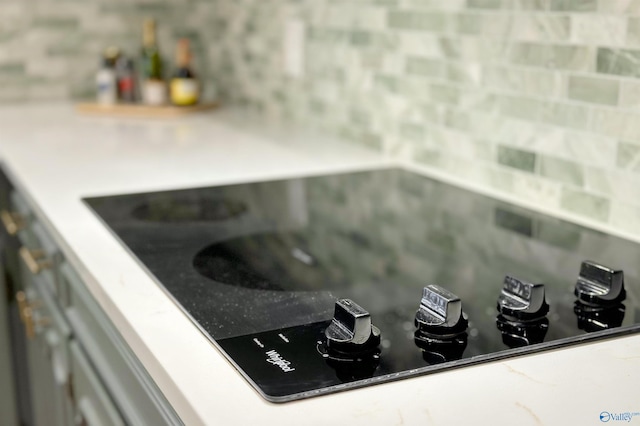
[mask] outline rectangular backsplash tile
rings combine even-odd
[[[527,15],[517,14],[491,15],[483,13],[467,13],[458,15],[454,23],[455,31],[459,34],[498,38],[506,38],[511,40],[560,42],[569,40],[570,34],[571,22],[569,17],[565,16],[534,14]]]
[[[586,12],[592,12],[597,10],[598,4],[597,0],[551,0],[550,4],[551,10],[556,11]]]
[[[79,27],[79,22],[77,18],[69,17],[39,17],[33,20],[34,27],[40,27],[54,29],[63,31],[64,30],[71,30],[75,29]]]
[[[640,17],[629,17],[627,23],[627,36],[626,41],[627,45],[634,46],[640,46]]]
[[[4,63],[0,63],[0,76],[3,75],[7,76],[8,75],[24,75],[25,71],[25,64],[21,62],[8,62]]]
[[[140,0],[116,1],[39,0],[32,8],[22,0],[0,1],[0,102],[92,96],[99,51],[115,43],[130,54],[137,55],[143,17],[152,16],[158,20],[160,46],[170,65],[175,39],[185,36],[193,41],[197,72],[208,91],[216,91],[224,103],[241,105],[279,120],[291,120],[397,157],[551,209],[560,209],[640,236],[640,149],[640,0],[317,0],[304,2],[297,0]],[[286,77],[282,69],[283,29],[291,18],[306,24],[304,77]],[[532,224],[532,236],[553,241],[554,227]],[[577,245],[575,236],[560,239]]]
[[[523,10],[547,10],[549,7],[550,0],[468,0],[466,4],[469,9],[500,9]]]
[[[418,75],[439,78],[444,78],[445,72],[445,65],[441,60],[430,58],[424,58],[413,56],[406,57],[406,66],[405,70],[408,75]]]
[[[497,159],[498,163],[507,166],[528,172],[535,172],[536,155],[535,153],[517,149],[504,146],[498,146],[497,155]]]
[[[571,42],[579,44],[591,44],[609,46],[619,46],[624,45],[627,35],[627,19],[623,16],[600,15],[594,14],[574,14],[571,18]]]
[[[640,0],[625,0],[621,1],[603,0],[598,0],[598,11],[604,13],[627,14],[631,14],[636,15],[640,13]]]
[[[640,80],[633,80],[625,79],[620,82],[620,101],[619,103],[621,107],[632,108],[638,110],[640,106]]]
[[[449,26],[452,16],[441,13],[414,11],[409,10],[405,11],[397,11],[393,10],[388,13],[388,26],[392,29],[429,31],[438,32],[444,32]]]
[[[576,186],[580,187],[584,185],[584,172],[583,167],[579,164],[571,161],[544,155],[539,158],[540,165],[539,170],[540,175],[550,179],[558,181],[572,186]]]
[[[544,106],[544,102],[540,100],[526,97],[506,95],[499,97],[500,108],[500,112],[502,115],[534,121],[538,121],[541,115]]]
[[[555,155],[578,162],[580,164],[597,166],[604,169],[611,169],[615,167],[616,146],[617,144],[615,139],[577,132],[565,131],[563,141],[554,145],[550,143],[546,150],[547,153]]]
[[[590,70],[592,66],[594,52],[594,48],[588,46],[566,45],[559,45],[536,43],[514,43],[505,53],[508,61],[513,64],[545,68],[567,70]]]
[[[638,145],[627,143],[621,142],[618,144],[617,161],[617,166],[622,169],[631,170],[631,171],[640,172],[640,145]]]
[[[634,77],[640,77],[640,50],[620,49],[605,48],[599,47],[597,55],[597,72],[605,74],[609,74],[621,76]]]
[[[511,67],[504,65],[489,64],[483,66],[481,74],[482,84],[500,91],[516,92],[525,95],[555,98],[561,96],[564,91],[564,74],[556,71]]]
[[[576,76],[569,76],[568,81],[568,97],[573,100],[610,105],[617,105],[619,98],[619,90],[620,82],[614,79],[610,79]]]
[[[572,104],[556,102],[547,102],[542,109],[541,121],[545,123],[559,126],[571,129],[580,130],[585,130],[590,127],[592,118],[592,111],[585,105]]]

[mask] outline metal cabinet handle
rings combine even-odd
[[[18,309],[21,322],[25,322],[24,314],[24,310],[29,306],[28,303],[26,295],[24,291],[20,291],[16,293],[16,300],[18,304]]]
[[[16,300],[18,304],[20,320],[22,321],[25,327],[25,333],[27,338],[31,340],[35,337],[36,331],[36,326],[48,326],[52,321],[48,318],[41,318],[36,321],[33,317],[33,310],[38,308],[43,305],[39,302],[28,303],[26,295],[23,291],[16,292]]]
[[[32,340],[35,336],[35,327],[33,317],[33,312],[31,308],[27,306],[24,310],[23,313],[25,329],[25,332],[27,339]]]
[[[31,273],[35,275],[39,274],[42,270],[51,268],[53,264],[50,259],[46,259],[46,254],[44,250],[38,249],[30,250],[25,247],[20,247],[19,252],[20,256],[27,267]]]
[[[0,210],[0,218],[6,230],[9,235],[16,235],[18,231],[19,231],[25,227],[26,223],[23,217],[17,213],[12,213],[6,210]]]
[[[51,318],[44,318],[34,319],[33,310],[31,307],[26,307],[23,314],[24,316],[25,333],[27,338],[31,340],[35,337],[36,333],[36,327],[48,327],[51,323]]]

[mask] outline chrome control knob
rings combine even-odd
[[[468,320],[466,315],[462,310],[462,302],[459,297],[436,285],[430,285],[424,287],[420,305],[415,317],[415,324],[418,329],[416,332],[416,338],[422,335],[439,339],[451,338],[460,335],[466,331],[468,324]]]
[[[325,329],[326,345],[329,350],[345,354],[357,354],[375,351],[380,343],[380,330],[372,324],[371,316],[367,311],[351,300],[347,299],[339,299],[335,305],[334,316],[330,325]]]
[[[610,306],[619,303],[625,299],[626,295],[624,284],[623,270],[615,270],[591,261],[584,261],[581,266],[580,273],[575,288],[575,295],[581,303],[592,306]]]
[[[499,313],[509,320],[516,321],[531,321],[543,318],[549,312],[549,306],[545,299],[545,289],[544,284],[535,284],[526,282],[510,276],[506,276],[501,293],[498,299],[497,306]]]

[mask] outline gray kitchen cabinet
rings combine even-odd
[[[77,425],[146,425],[183,424],[140,362],[95,300],[87,287],[52,239],[23,196],[12,188],[11,184],[0,168],[0,211],[4,218],[0,227],[0,295],[4,296],[0,304],[0,386],[0,425],[54,426]]]
[[[23,332],[26,337],[25,355],[28,372],[28,383],[33,425],[42,425],[63,426],[71,424],[73,414],[67,346],[72,334],[67,320],[58,306],[55,296],[54,260],[58,255],[58,250],[35,219],[31,215],[26,204],[16,192],[12,192],[10,199],[10,212],[16,217],[23,218],[23,228],[15,233],[19,247],[18,279],[22,289],[16,292],[15,297]]]

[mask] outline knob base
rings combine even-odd
[[[466,332],[449,339],[429,337],[417,331],[415,334],[415,343],[422,351],[423,359],[427,362],[432,365],[461,359],[468,342],[468,335]]]
[[[545,317],[531,321],[516,321],[499,314],[496,318],[496,324],[498,329],[502,335],[502,339],[504,344],[511,348],[522,347],[543,342],[549,327],[549,320]]]
[[[333,356],[338,359],[344,358],[349,359],[369,356],[377,351],[379,354],[379,347],[381,339],[381,334],[379,329],[375,326],[371,326],[371,333],[368,340],[363,343],[358,344],[349,342],[338,341],[327,338],[324,343],[330,356]]]
[[[578,322],[578,328],[587,332],[592,332],[605,330],[621,326],[625,315],[625,306],[621,303],[611,306],[606,307],[585,305],[577,300],[574,305],[574,309]]]
[[[327,349],[327,353],[338,359],[356,359],[369,356],[376,351],[381,341],[380,330],[372,324],[371,317],[367,311],[350,299],[339,299],[335,304],[334,316],[330,324],[324,331],[324,341]]]

